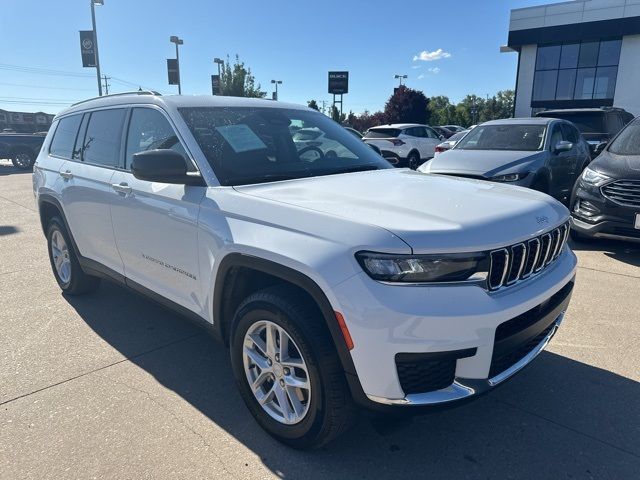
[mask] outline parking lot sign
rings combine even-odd
[[[83,67],[96,67],[97,64],[96,59],[96,54],[94,34],[93,30],[89,31],[80,31],[80,39],[81,51]]]
[[[212,95],[220,95],[220,75],[211,75]]]
[[[328,74],[328,93],[336,95],[340,95],[348,93],[348,89],[349,71],[330,71]]]
[[[179,75],[178,64],[177,59],[167,59],[168,81],[169,85],[179,85]]]

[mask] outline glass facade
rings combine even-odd
[[[533,89],[533,102],[602,99],[613,100],[615,90],[622,39],[609,39],[598,41],[589,41],[539,46],[537,50],[536,67]]]

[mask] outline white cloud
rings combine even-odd
[[[420,74],[417,78],[417,79],[421,80],[419,79],[424,79],[425,75],[424,74]]]
[[[450,53],[444,51],[444,50],[440,48],[431,52],[425,50],[421,52],[413,57],[413,61],[433,61],[451,57]]]
[[[431,67],[433,68],[428,68],[428,71],[434,74],[437,74],[442,70],[438,67]]]
[[[421,68],[421,65],[412,65],[411,68],[413,69],[417,69]]]

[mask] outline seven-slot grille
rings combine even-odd
[[[490,268],[487,282],[489,290],[494,291],[505,286],[509,286],[540,272],[558,258],[567,240],[570,225],[566,223],[544,234],[524,242],[490,252]]]
[[[602,187],[601,190],[604,196],[612,201],[621,205],[635,207],[640,207],[640,180],[618,180]]]

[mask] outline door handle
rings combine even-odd
[[[71,171],[69,170],[67,170],[63,172],[59,172],[60,176],[65,180],[68,180],[74,177]]]
[[[118,193],[120,194],[127,195],[131,193],[132,189],[132,187],[128,186],[128,184],[124,182],[123,182],[119,184],[112,184],[112,189]]]

